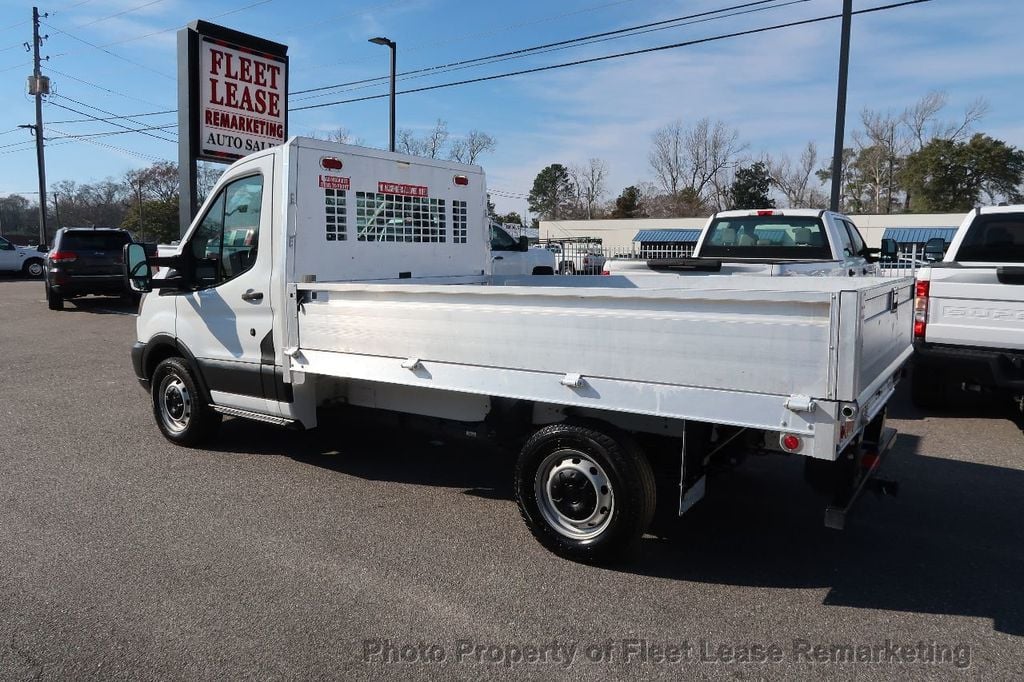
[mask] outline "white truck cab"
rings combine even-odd
[[[499,224],[491,221],[489,228],[492,274],[513,276],[520,275],[552,275],[555,271],[555,255],[546,249],[530,248],[527,237],[514,238]]]
[[[702,230],[691,258],[642,261],[609,260],[605,265],[605,272],[612,274],[628,270],[652,270],[682,274],[701,274],[776,276],[808,275],[819,276],[871,276],[877,274],[877,265],[858,230],[849,217],[839,213],[815,209],[761,209],[721,211],[712,215]]]
[[[650,287],[628,277],[493,277],[484,173],[477,167],[295,137],[283,145],[249,155],[226,170],[174,254],[150,260],[139,244],[125,247],[126,274],[133,288],[143,292],[132,359],[136,375],[148,390],[156,422],[167,440],[193,446],[211,438],[224,415],[301,428],[317,426],[317,407],[332,404],[412,414],[443,421],[462,433],[521,445],[515,472],[517,502],[529,529],[542,544],[565,557],[589,560],[611,559],[637,541],[651,520],[660,489],[669,510],[683,514],[706,494],[708,463],[749,451],[801,456],[834,495],[825,523],[841,528],[846,511],[872,476],[895,433],[884,427],[885,407],[910,353],[911,279],[686,277],[671,286]],[[637,434],[663,441],[670,456],[664,463],[639,447]],[[153,279],[155,264],[167,269]]]

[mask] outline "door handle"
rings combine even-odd
[[[503,256],[496,256],[491,259],[496,261],[499,260],[503,260]]]
[[[254,302],[262,301],[263,297],[263,293],[249,289],[240,296],[243,301]]]

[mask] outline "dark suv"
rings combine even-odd
[[[100,294],[130,297],[132,292],[126,287],[122,248],[133,240],[127,230],[108,228],[61,228],[55,235],[52,248],[46,257],[45,284],[48,307],[53,310],[62,309],[64,299],[93,294]]]

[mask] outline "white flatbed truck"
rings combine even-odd
[[[126,249],[129,283],[143,292],[132,356],[137,376],[150,393],[156,423],[169,441],[192,446],[210,437],[224,415],[304,428],[316,427],[318,406],[339,403],[449,420],[480,436],[495,433],[522,446],[514,474],[517,502],[530,530],[546,547],[568,558],[596,561],[611,559],[638,539],[651,521],[658,489],[671,491],[667,500],[681,515],[704,495],[709,462],[741,451],[804,456],[814,479],[832,484],[833,499],[825,523],[841,528],[846,510],[867,483],[895,434],[884,426],[885,407],[911,353],[912,279],[859,278],[666,278],[654,286],[623,276],[553,276],[495,277],[490,273],[485,178],[481,168],[295,137],[285,144],[239,160],[224,173],[174,255],[150,260],[133,246]],[[654,466],[638,442],[654,439],[673,453],[668,467]],[[164,266],[160,278],[150,276],[153,265]]]

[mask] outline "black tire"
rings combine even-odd
[[[198,445],[213,436],[221,422],[221,415],[210,408],[199,389],[189,365],[181,357],[170,357],[160,362],[154,371],[151,381],[152,401],[154,417],[163,435],[169,440],[177,444],[190,447]]]
[[[23,264],[22,273],[25,278],[40,279],[44,273],[44,264],[42,260],[37,258],[31,258]]]
[[[554,275],[553,268],[546,266],[541,266],[533,268],[532,275]]]
[[[526,443],[518,458],[515,474],[516,497],[521,514],[531,532],[543,546],[564,558],[590,563],[607,562],[629,554],[652,521],[656,503],[655,480],[650,464],[639,448],[624,434],[611,435],[579,425],[557,424],[541,428]]]
[[[920,409],[936,409],[944,407],[947,403],[946,398],[946,380],[945,371],[938,367],[918,364],[913,367],[911,379],[911,399],[913,404]]]
[[[48,307],[51,310],[62,310],[64,300],[60,295],[53,291],[48,284],[45,288]]]

